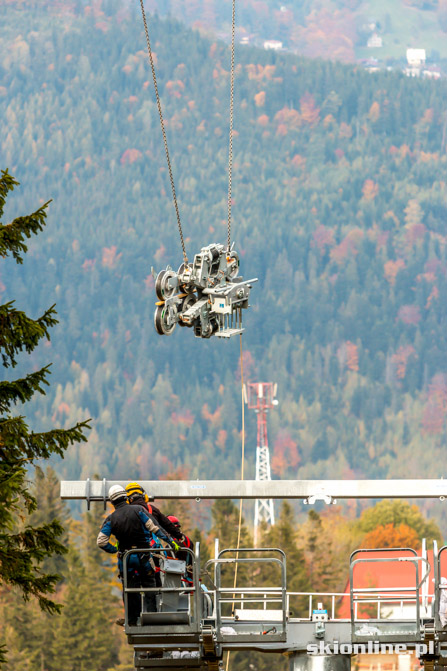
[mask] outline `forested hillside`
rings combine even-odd
[[[236,51],[233,231],[244,277],[260,277],[252,292],[244,339],[245,379],[277,381],[279,405],[269,417],[274,477],[438,477],[445,452],[447,403],[446,266],[447,92],[445,83],[411,80],[395,73],[371,74],[344,65],[242,48]],[[182,261],[162,142],[139,14],[109,1],[83,10],[82,3],[58,3],[27,7],[16,3],[0,7],[0,74],[1,162],[23,185],[8,200],[9,219],[52,197],[47,230],[32,243],[23,267],[4,260],[1,267],[0,296],[35,314],[54,299],[61,319],[49,346],[40,350],[34,365],[54,361],[52,384],[47,396],[35,403],[29,419],[35,429],[93,417],[88,447],[73,448],[56,469],[65,477],[157,478],[182,467],[192,477],[234,477],[240,458],[240,387],[238,342],[196,341],[189,330],[179,329],[170,337],[156,336],[152,321],[155,296],[150,269]],[[204,244],[225,240],[229,93],[229,49],[169,20],[150,19],[150,28],[189,257]],[[254,474],[255,417],[248,417],[247,478]]]
[[[388,0],[382,3],[375,0],[268,0],[236,0],[236,28],[238,37],[262,46],[265,40],[280,40],[284,48],[308,57],[320,57],[354,63],[360,59],[375,57],[391,65],[397,66],[405,62],[407,47],[423,47],[430,62],[442,63],[444,73],[447,62],[447,0]],[[198,29],[220,35],[226,39],[230,37],[231,0],[148,0],[147,6],[163,15],[169,14]],[[367,48],[367,41],[374,32],[383,40],[380,47]]]

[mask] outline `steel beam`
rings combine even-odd
[[[438,479],[400,480],[299,480],[247,481],[229,480],[177,481],[139,481],[147,493],[158,499],[299,499],[311,504],[321,500],[327,503],[335,503],[337,499],[397,499],[438,498],[442,500],[447,496],[447,480]],[[117,484],[125,486],[131,481],[101,480],[87,480],[81,481],[61,481],[61,499],[77,499],[91,501],[105,501],[110,487]]]

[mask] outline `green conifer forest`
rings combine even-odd
[[[447,128],[447,82],[409,78],[398,72],[369,73],[356,66],[239,46],[236,50],[233,195],[233,236],[241,257],[241,275],[260,278],[252,290],[243,339],[244,380],[277,382],[279,405],[268,416],[274,478],[410,478],[443,476],[447,411],[446,329],[447,267]],[[51,460],[54,501],[43,503],[38,525],[61,516],[54,480],[99,477],[139,480],[166,477],[233,478],[240,468],[241,429],[239,341],[195,340],[190,330],[178,328],[170,338],[156,335],[153,324],[155,294],[151,268],[179,267],[182,257],[138,3],[131,5],[110,0],[89,4],[74,2],[8,2],[0,5],[0,164],[22,184],[5,203],[5,220],[51,200],[46,229],[30,241],[25,265],[5,258],[0,267],[0,300],[5,304],[13,300],[35,320],[44,306],[56,303],[59,322],[51,337],[30,355],[34,371],[53,361],[48,393],[27,403],[27,420],[36,432],[69,427],[92,417],[87,443],[71,446],[64,457]],[[227,45],[170,19],[153,15],[149,23],[178,198],[189,257],[211,242],[225,242],[226,229],[230,50]],[[419,511],[376,509],[376,519],[357,522],[363,506],[294,517],[296,511],[285,505],[269,542],[287,545],[297,567],[293,590],[344,588],[348,552],[367,536],[371,544],[387,538],[419,542],[423,534],[439,538],[446,529],[444,506],[425,502],[423,514],[436,520],[414,521]],[[58,589],[61,602],[79,594],[77,624],[107,618],[111,637],[95,639],[105,671],[130,670],[130,653],[111,628],[121,603],[113,570],[91,555],[101,517],[93,512],[80,523],[70,520],[69,554],[52,560],[63,579]],[[63,614],[43,629],[49,641],[39,643],[39,656],[30,660],[26,646],[36,634],[28,605],[22,612],[20,597],[9,591],[0,608],[13,612],[20,626],[3,625],[2,636],[13,655],[10,668],[54,670],[43,656],[50,650],[70,669],[63,647],[63,632],[76,623]],[[237,512],[214,505],[211,511],[183,505],[185,517],[210,549],[210,525],[230,536],[235,524],[224,525]],[[110,610],[94,611],[93,586],[86,582],[94,564],[98,576],[107,575],[115,598]],[[246,478],[254,477],[256,419],[246,411]],[[323,537],[333,559],[329,575],[318,560]],[[247,539],[251,533],[251,512],[245,513]],[[35,619],[51,617],[36,610]]]
[[[253,290],[244,339],[245,378],[277,381],[280,404],[269,419],[274,473],[278,477],[345,476],[437,476],[446,430],[445,246],[447,117],[445,83],[410,79],[396,73],[372,74],[345,65],[241,48],[236,53],[233,230],[244,277],[260,277]],[[85,477],[95,471],[106,476],[155,478],[185,466],[192,477],[229,477],[238,463],[240,448],[240,402],[238,344],[196,340],[179,328],[171,337],[156,336],[152,323],[154,296],[150,267],[179,266],[182,259],[139,13],[105,2],[100,14],[52,5],[2,8],[1,157],[24,186],[10,206],[52,197],[50,226],[31,245],[25,268],[5,260],[1,270],[2,300],[11,298],[34,313],[47,295],[56,302],[61,323],[47,352],[54,363],[51,391],[33,405],[35,423],[44,428],[55,419],[65,426],[87,416],[95,419],[87,447],[74,448],[57,468],[65,478]],[[229,50],[225,45],[205,39],[172,20],[153,18],[150,27],[188,254],[225,237],[229,86]],[[254,418],[248,417],[248,440],[254,442]],[[253,450],[247,456],[249,469],[253,464]]]

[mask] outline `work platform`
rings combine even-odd
[[[377,646],[401,644],[407,650],[415,650],[428,671],[447,671],[447,629],[443,628],[439,613],[442,594],[447,586],[447,545],[438,550],[435,542],[429,553],[424,543],[420,554],[410,548],[356,550],[347,561],[349,576],[349,591],[342,593],[300,593],[287,591],[287,559],[280,548],[230,548],[219,550],[217,542],[215,558],[202,563],[199,543],[190,551],[191,567],[186,581],[186,564],[166,555],[162,559],[162,586],[155,588],[131,588],[124,582],[125,614],[125,633],[134,650],[135,669],[162,669],[219,671],[225,652],[243,650],[289,655],[291,671],[349,671],[352,654],[378,651]],[[447,494],[447,480],[334,481],[184,481],[140,482],[145,490],[157,498],[296,498],[310,504],[320,501],[333,504],[336,498],[444,498]],[[106,505],[108,488],[114,484],[126,486],[127,482],[86,480],[82,482],[61,482],[61,498],[102,502]],[[359,577],[366,568],[373,575],[380,575],[386,564],[395,566],[401,579],[393,585],[361,584]],[[128,626],[128,601],[138,595],[140,605],[137,625]],[[147,607],[147,592],[156,592],[156,613]],[[154,551],[133,549],[124,556],[125,563],[129,554],[150,553]],[[234,569],[238,566],[237,584],[233,583]],[[255,576],[260,576],[261,585],[256,584]]]
[[[423,661],[428,660],[432,666],[444,666],[447,661],[447,637],[438,614],[441,589],[441,560],[447,548],[433,548],[433,567],[429,563],[425,547],[420,555],[408,548],[373,550],[359,550],[352,554],[349,562],[350,588],[348,593],[311,593],[289,592],[286,588],[286,557],[280,549],[225,549],[218,552],[215,558],[200,566],[200,548],[197,543],[193,553],[194,586],[188,586],[188,599],[174,613],[183,614],[183,621],[177,625],[173,611],[153,613],[154,623],[146,624],[149,614],[142,613],[138,626],[124,628],[129,642],[134,648],[135,668],[217,669],[225,651],[253,650],[266,653],[282,653],[290,656],[292,668],[314,668],[326,656],[325,668],[339,671],[339,663],[346,670],[346,655],[378,651],[382,645],[401,644],[408,650],[416,650]],[[405,574],[413,577],[408,583],[386,588],[357,586],[356,569],[365,565],[373,572],[388,563],[401,564]],[[256,574],[280,579],[275,584],[272,580],[260,587],[247,585],[247,576]],[[176,586],[162,587],[162,593],[185,595],[180,577]],[[337,613],[344,601],[348,599],[350,618],[339,617]],[[240,582],[236,587],[228,583],[238,563]],[[143,604],[146,590],[140,589]],[[158,653],[164,657],[153,657]]]

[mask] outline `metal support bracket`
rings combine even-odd
[[[324,494],[315,494],[317,495],[312,495],[304,499],[303,502],[306,505],[314,505],[318,501],[322,501],[326,504],[329,505],[333,504],[334,506],[338,501],[330,495]]]
[[[325,623],[322,621],[317,621],[315,624],[315,632],[314,634],[316,639],[324,639],[325,635]]]

